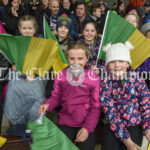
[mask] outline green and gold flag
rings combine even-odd
[[[39,123],[36,121],[32,122],[28,122],[28,129],[32,130],[31,131],[31,135],[33,139],[32,150],[79,150],[58,127],[51,121],[46,117],[44,116],[41,124],[37,124]]]
[[[53,70],[55,73],[56,74],[62,70],[66,67],[68,66],[68,62],[59,44],[56,38],[51,31],[49,26],[45,18],[45,16],[43,20],[44,22],[44,36],[46,39],[50,39],[55,41],[56,43],[57,41],[57,45],[59,48],[59,52],[58,52],[56,57],[53,63]]]
[[[16,65],[17,71],[19,71],[24,74],[31,74],[29,75],[37,74],[42,77],[46,76],[45,75],[50,69],[54,61],[58,54],[59,48],[57,42],[52,39],[46,39],[34,37],[26,36],[14,36],[6,34],[0,34],[0,49],[5,56],[7,57],[10,62]]]
[[[100,45],[99,51],[98,58],[101,59],[105,60],[105,51],[104,53],[102,49],[106,44],[110,43],[112,44],[122,42],[120,43],[125,43],[127,40],[131,42],[134,47],[134,49],[130,51],[131,55],[132,62],[131,66],[135,69],[139,66],[149,57],[150,57],[150,40],[149,40],[135,27],[130,23],[123,18],[114,13],[110,11],[108,11],[104,28],[103,34],[102,41]]]

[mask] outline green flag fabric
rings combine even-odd
[[[150,55],[149,50],[150,52],[150,41],[135,27],[130,23],[123,18],[119,16],[111,11],[108,11],[107,15],[103,32],[102,40],[100,46],[98,56],[99,59],[105,60],[105,52],[103,52],[103,46],[104,46],[109,43],[113,44],[116,43],[125,43],[127,40],[131,42],[134,47],[134,49],[130,51],[132,63],[131,66],[135,69],[143,63]]]
[[[47,22],[45,18],[45,16],[43,20],[44,22],[44,37],[48,39],[52,39],[57,42],[57,44],[59,48],[59,52],[53,64],[53,69],[55,73],[56,71],[56,74],[66,67],[68,66],[68,62],[59,44],[56,38],[51,31]]]
[[[58,127],[51,121],[47,118],[48,117],[43,116],[42,124],[38,124],[38,122],[37,121],[31,122],[28,123],[28,129],[32,130],[31,135],[33,139],[32,150],[79,150]]]
[[[19,71],[24,74],[28,74],[30,75],[37,74],[42,77],[46,76],[45,75],[50,69],[54,61],[58,54],[59,48],[56,41],[51,39],[46,39],[34,37],[26,36],[14,36],[6,34],[0,34],[0,49],[2,53],[6,56],[11,63],[16,65],[17,71]]]
[[[99,54],[99,58],[105,60],[105,51],[104,53],[102,49],[106,44],[110,43],[112,44],[120,42],[123,43],[131,36],[136,29],[135,27],[125,20],[125,19],[110,11],[108,11],[105,24],[103,34],[102,41],[100,47]]]

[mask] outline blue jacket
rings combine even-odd
[[[82,21],[84,22],[80,22],[76,14],[72,14],[74,15],[70,15],[70,19],[72,20],[71,26],[71,30],[70,30],[72,37],[76,40],[78,40],[79,36],[80,32],[81,34],[81,29],[83,24],[85,21],[89,21],[90,20],[89,16],[86,15],[84,20]]]

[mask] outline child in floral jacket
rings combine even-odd
[[[100,94],[102,107],[105,115],[106,123],[103,134],[102,141],[102,150],[141,150],[140,146],[142,145],[143,131],[149,142],[150,142],[150,93],[143,79],[138,78],[137,74],[130,69],[131,62],[130,53],[130,49],[134,48],[130,45],[132,44],[127,41],[125,45],[121,43],[117,43],[112,45],[110,44],[104,47],[104,51],[106,51],[106,65],[108,72],[100,86]]]

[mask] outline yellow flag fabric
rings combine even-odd
[[[29,46],[28,51],[26,55],[22,71],[23,73],[27,73],[31,75],[36,74],[40,75],[42,77],[46,76],[45,75],[50,69],[55,59],[58,54],[59,48],[57,45],[57,42],[51,39],[45,39],[32,37],[32,39]]]
[[[52,39],[45,39],[36,37],[24,36],[14,36],[6,34],[4,35],[1,34],[0,37],[0,49],[2,53],[6,56],[11,63],[16,65],[17,71],[20,71],[21,73],[30,75],[37,74],[41,77],[44,77],[46,74],[50,69],[59,52],[59,48],[57,43],[58,42]]]
[[[61,71],[66,67],[68,66],[68,62],[67,59],[66,59],[64,54],[56,38],[51,31],[47,22],[45,18],[45,16],[43,20],[44,22],[43,21],[44,27],[44,37],[48,39],[53,39],[57,44],[59,48],[59,52],[58,52],[56,57],[53,63],[52,68],[53,66],[54,75],[56,76],[57,73]]]
[[[5,143],[7,140],[6,138],[0,136],[0,147],[2,147]]]
[[[134,45],[134,50],[132,50],[130,51],[131,55],[132,63],[132,67],[135,69],[139,66],[149,57],[150,57],[150,40],[149,40],[142,34],[136,29],[132,35],[128,40]]]
[[[148,143],[148,145],[147,150],[150,150],[150,143]]]

